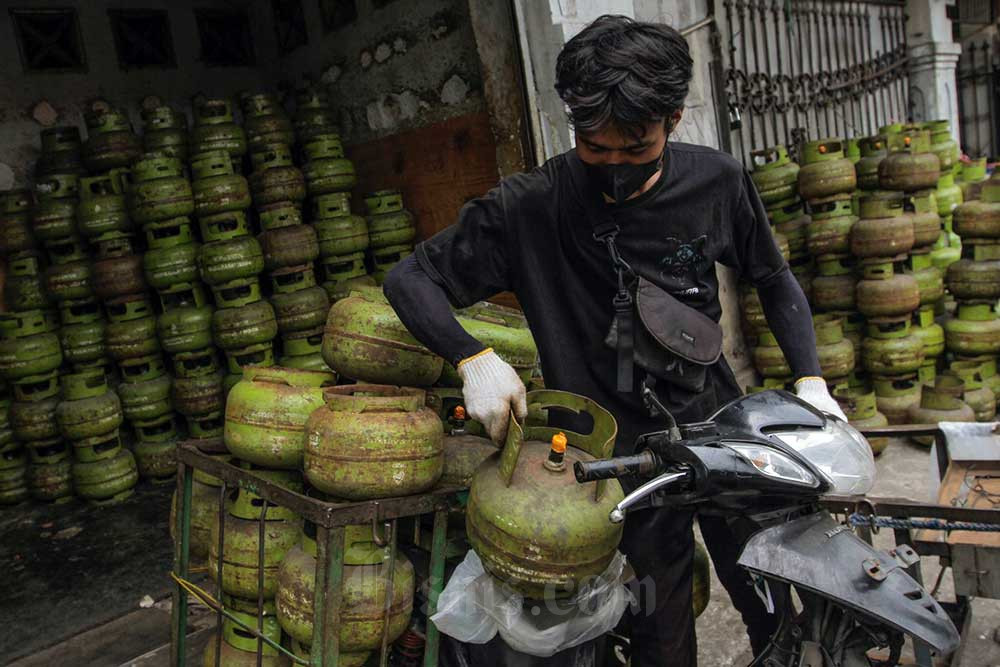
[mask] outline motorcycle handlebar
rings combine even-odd
[[[582,483],[631,475],[646,475],[656,471],[659,464],[657,459],[651,451],[645,451],[639,454],[592,461],[579,461],[574,464],[574,473],[578,483]]]

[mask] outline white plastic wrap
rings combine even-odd
[[[471,550],[456,569],[439,598],[437,613],[430,618],[441,632],[463,642],[481,644],[488,642],[497,634],[514,650],[538,657],[547,657],[600,636],[615,627],[632,598],[623,581],[624,555],[617,553],[603,574],[585,582],[575,596],[569,599],[543,602],[528,602],[486,572],[477,554]]]

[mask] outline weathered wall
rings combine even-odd
[[[135,129],[140,130],[139,103],[147,95],[156,94],[170,104],[189,113],[191,97],[200,93],[211,96],[233,96],[243,90],[256,90],[269,88],[270,64],[275,61],[276,48],[269,3],[259,0],[246,3],[255,32],[253,36],[254,50],[258,67],[209,67],[200,62],[199,43],[193,8],[232,7],[230,0],[146,0],[140,7],[168,10],[177,67],[122,70],[119,65],[107,12],[108,8],[122,8],[123,3],[112,0],[88,0],[84,2],[68,2],[64,0],[35,0],[31,2],[0,0],[0,76],[0,190],[27,182],[38,152],[40,131],[44,127],[31,115],[39,102],[48,102],[57,114],[38,114],[51,124],[77,124],[85,137],[82,114],[89,102],[99,98],[129,110]],[[25,72],[22,66],[9,8],[73,7],[77,9],[87,67],[85,72],[49,73]]]
[[[372,141],[395,133],[444,121],[461,115],[484,110],[482,83],[476,45],[471,25],[467,0],[392,0],[376,4],[371,0],[358,0],[358,19],[339,29],[323,35],[317,2],[303,3],[310,32],[310,42],[279,61],[280,82],[295,85],[308,78],[325,84],[341,114],[342,131],[348,144]]]

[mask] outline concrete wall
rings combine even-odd
[[[142,129],[138,105],[145,96],[154,94],[190,115],[190,100],[194,95],[235,96],[239,91],[268,89],[276,48],[269,3],[261,0],[246,3],[250,14],[255,55],[260,67],[209,67],[200,62],[198,35],[193,8],[232,7],[233,3],[226,0],[144,0],[141,8],[167,9],[177,67],[122,70],[119,65],[107,12],[108,8],[122,8],[124,3],[109,0],[88,0],[84,2],[68,2],[64,0],[37,0],[30,2],[1,0],[0,5],[0,85],[0,190],[28,182],[39,147],[39,133],[45,126],[33,117],[38,104],[48,102],[55,114],[42,105],[36,115],[50,125],[78,125],[85,137],[85,127],[82,116],[89,103],[99,98],[129,111],[136,130]],[[85,72],[52,73],[25,72],[22,66],[9,8],[76,7],[87,67]]]
[[[482,80],[467,0],[391,0],[376,7],[372,0],[357,0],[358,19],[339,29],[324,35],[317,2],[304,2],[310,42],[279,60],[278,84],[295,85],[308,78],[324,84],[331,95],[331,100],[341,111],[341,128],[347,143],[365,142],[483,109]]]

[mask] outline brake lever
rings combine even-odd
[[[624,521],[628,509],[637,504],[645,498],[677,482],[684,481],[691,479],[692,473],[688,468],[680,471],[664,473],[652,479],[639,487],[629,494],[613,508],[609,515],[609,520],[613,523],[620,523]]]

